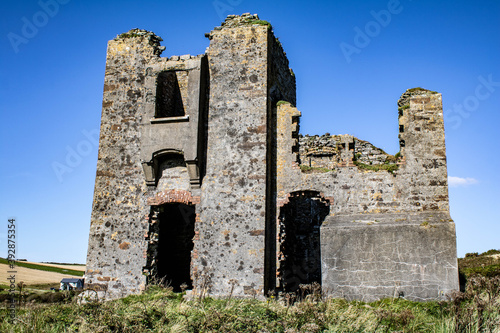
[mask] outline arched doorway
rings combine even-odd
[[[298,191],[290,194],[288,203],[281,207],[279,217],[279,226],[280,230],[279,239],[279,247],[280,251],[278,275],[281,289],[286,292],[294,292],[298,290],[300,284],[311,284],[315,282],[321,284],[321,257],[320,228],[323,221],[329,213],[329,202],[320,196],[319,192],[313,191]]]

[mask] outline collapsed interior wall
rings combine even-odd
[[[351,162],[358,162],[367,165],[393,164],[397,162],[397,157],[387,154],[384,150],[376,147],[369,142],[350,135],[334,135],[326,134],[321,136],[299,135],[299,142],[300,147],[299,156],[301,164],[313,168],[319,168],[334,169],[342,165],[345,165]]]
[[[405,92],[406,100],[404,117],[399,116],[399,122],[405,124],[404,135],[400,134],[400,139],[404,140],[399,160],[349,135],[314,137],[302,137],[301,141],[307,143],[299,149],[300,155],[288,148],[295,144],[291,134],[296,128],[291,118],[299,112],[291,105],[284,103],[278,106],[278,203],[287,202],[292,194],[298,191],[316,191],[330,202],[330,211],[320,228],[322,273],[322,287],[332,296],[369,301],[401,294],[406,298],[416,300],[444,299],[446,294],[458,289],[455,228],[450,216],[447,201],[446,164],[443,158],[444,146],[444,132],[442,117],[441,94],[417,89],[415,94]],[[369,168],[356,163],[356,155],[365,152],[367,164],[372,162]],[[314,173],[298,163],[304,163],[305,155],[307,163],[316,163]],[[384,169],[388,163],[396,167]],[[356,153],[356,146],[363,148]],[[370,153],[376,157],[370,160]]]

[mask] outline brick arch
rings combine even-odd
[[[322,192],[313,190],[299,190],[287,193],[285,197],[277,200],[277,205],[279,209],[290,202],[290,198],[303,197],[314,197],[319,198],[321,202],[322,202],[326,205],[330,206],[334,204],[334,197],[332,196],[328,197],[323,194]]]
[[[173,189],[171,190],[167,190],[157,193],[154,197],[148,198],[147,203],[150,206],[157,206],[162,205],[168,203],[181,203],[189,205],[190,204],[200,204],[200,196],[192,196],[191,192],[184,190],[179,190]]]

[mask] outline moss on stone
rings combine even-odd
[[[392,173],[396,172],[399,168],[400,167],[396,164],[388,164],[390,163],[385,164],[371,165],[365,164],[358,161],[353,161],[353,162],[359,169],[363,170],[376,171],[385,170],[391,173]]]
[[[415,87],[415,88],[408,89],[407,92],[411,92],[410,93],[418,91],[423,91],[434,94],[436,94],[439,92],[433,91],[419,87]]]
[[[307,173],[324,173],[332,171],[331,169],[319,167],[311,167],[304,165],[300,165],[300,168],[302,172]]]
[[[402,111],[409,108],[411,106],[408,104],[406,104],[400,107],[398,107],[398,111]]]
[[[279,106],[285,104],[290,104],[291,106],[291,103],[287,101],[281,100],[279,101],[278,101],[276,105]]]
[[[249,25],[250,24],[265,25],[269,27],[267,28],[272,28],[272,25],[268,21],[257,19],[251,19],[247,21]]]

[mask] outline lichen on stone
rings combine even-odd
[[[401,96],[399,100],[398,101],[398,110],[400,111],[405,109],[400,109],[403,107],[407,108],[406,105],[409,105],[409,101],[411,97],[412,96],[430,94],[437,94],[438,92],[425,89],[420,87],[416,87],[416,88],[407,89]]]

